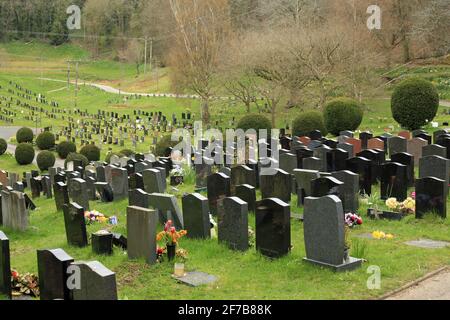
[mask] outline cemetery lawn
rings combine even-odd
[[[426,274],[436,269],[450,264],[450,248],[429,250],[406,246],[404,242],[423,238],[446,241],[450,241],[449,227],[450,221],[431,216],[423,220],[417,220],[411,216],[400,222],[372,221],[365,217],[363,226],[352,230],[352,255],[368,260],[360,270],[347,273],[336,273],[310,265],[302,261],[305,254],[302,222],[291,220],[291,234],[292,252],[287,256],[278,260],[272,261],[259,255],[253,247],[247,253],[236,253],[219,244],[217,239],[202,241],[182,239],[181,247],[188,250],[189,256],[186,267],[191,271],[195,270],[209,273],[217,276],[219,280],[214,285],[195,288],[185,286],[172,279],[173,265],[166,261],[161,264],[150,266],[141,261],[129,261],[125,252],[115,247],[113,256],[105,257],[93,254],[90,246],[82,249],[67,246],[62,212],[55,212],[54,200],[41,197],[35,201],[39,209],[31,213],[29,231],[22,233],[3,230],[10,238],[12,268],[20,272],[37,272],[36,249],[46,249],[61,248],[77,260],[98,260],[116,273],[119,299],[222,299],[226,300],[243,299],[278,299],[282,300],[303,299],[369,299],[376,298]],[[113,231],[126,235],[126,213],[127,200],[111,204],[91,203],[91,208],[110,216],[115,215],[119,216],[119,225],[113,227],[99,224],[88,226],[89,234],[106,227]],[[368,279],[367,268],[372,265],[379,266],[381,270],[381,290],[368,290],[366,284]],[[369,240],[357,238],[358,234],[370,233],[379,230],[395,235],[394,240]],[[176,194],[179,201],[183,192],[192,192],[190,187],[182,186]],[[254,230],[255,216],[250,214],[249,226]],[[366,207],[362,206],[359,213],[366,212]],[[292,199],[292,208],[296,200]],[[292,210],[298,213],[300,209]]]

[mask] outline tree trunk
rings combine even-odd
[[[209,124],[210,120],[209,103],[210,102],[206,99],[204,99],[202,103],[202,119],[204,123],[205,124]]]
[[[271,117],[272,127],[275,128],[276,128],[276,110],[277,104],[276,102],[272,100],[271,103]]]

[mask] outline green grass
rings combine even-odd
[[[189,251],[187,266],[188,270],[199,270],[219,276],[218,282],[210,286],[192,288],[179,284],[171,278],[173,264],[166,262],[152,266],[147,265],[142,261],[130,261],[122,250],[115,248],[113,256],[107,257],[93,254],[90,247],[82,249],[67,246],[62,212],[55,212],[54,201],[41,198],[36,200],[39,209],[30,214],[30,229],[23,233],[3,230],[10,238],[12,267],[20,272],[37,272],[36,249],[45,249],[62,248],[77,260],[98,260],[116,273],[118,285],[119,298],[124,299],[269,299],[368,299],[375,298],[450,262],[450,248],[431,250],[422,249],[406,246],[404,242],[421,238],[450,241],[448,230],[450,222],[434,217],[429,217],[420,221],[411,216],[400,222],[378,221],[371,221],[366,218],[362,227],[352,230],[353,245],[352,253],[367,260],[362,269],[347,273],[336,273],[302,262],[305,253],[302,222],[291,220],[291,235],[292,251],[288,256],[275,260],[270,260],[260,255],[252,248],[244,253],[235,252],[218,243],[217,239],[203,241],[183,239],[180,245]],[[117,203],[105,204],[91,201],[91,207],[107,215],[118,215],[120,224],[114,227],[100,224],[88,226],[89,235],[104,227],[116,232],[126,234],[126,200]],[[371,265],[380,266],[382,274],[382,290],[368,290],[366,284],[368,277],[366,270]],[[381,230],[395,235],[394,240],[362,240],[354,237],[358,234],[371,232]],[[180,201],[182,192],[191,191],[189,186],[182,186],[177,196]],[[250,214],[249,225],[254,230],[254,215]],[[292,205],[297,201],[293,198]],[[367,208],[361,208],[361,213]]]

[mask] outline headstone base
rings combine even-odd
[[[322,262],[317,261],[306,258],[303,260],[312,264],[320,266],[331,269],[335,272],[343,272],[356,270],[362,266],[362,259],[358,259],[356,258],[350,257],[348,262],[344,263],[340,265],[333,265]]]

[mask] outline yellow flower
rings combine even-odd
[[[394,239],[394,235],[390,234],[387,234],[386,237],[387,240],[391,240]]]
[[[397,208],[398,207],[398,203],[396,198],[389,198],[386,202],[386,206],[390,209],[392,210]]]
[[[380,240],[380,239],[384,239],[386,236],[384,232],[380,231],[374,231],[372,235],[373,237],[374,238]]]

